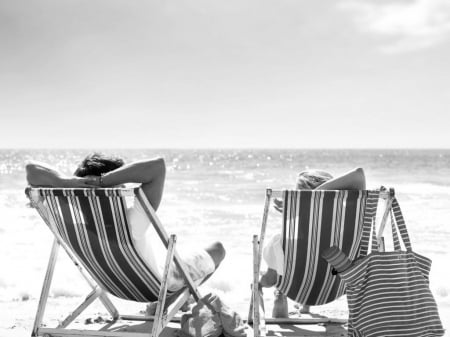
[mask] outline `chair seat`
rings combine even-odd
[[[378,194],[376,192],[347,190],[335,191],[313,190],[283,191],[284,204],[283,208],[282,241],[284,256],[285,273],[278,280],[276,285],[277,289],[293,300],[302,304],[311,305],[322,305],[335,300],[345,293],[345,286],[339,277],[332,274],[330,265],[321,256],[322,252],[332,246],[339,246],[349,256],[353,258],[357,257],[360,243],[363,222],[371,220]]]
[[[51,335],[86,335],[117,336],[116,332],[103,332],[72,330],[66,328],[82,311],[98,297],[115,319],[122,317],[106,295],[108,293],[123,299],[144,303],[158,301],[157,309],[151,335],[157,337],[190,295],[199,301],[200,295],[175,248],[176,238],[174,234],[169,238],[141,187],[131,189],[115,188],[94,189],[88,188],[69,189],[65,188],[27,188],[25,192],[32,204],[55,236],[55,241],[50,258],[33,329],[32,336]],[[56,261],[57,251],[61,245],[93,289],[82,304],[66,317],[57,328],[42,328],[41,325]],[[139,203],[167,250],[165,267],[162,275],[145,262],[134,244],[127,214],[127,201],[128,197],[134,197],[134,203]],[[173,293],[167,291],[167,277],[174,262],[186,282],[186,287]],[[166,310],[166,300],[172,304],[172,309],[167,315],[162,313]],[[148,320],[145,316],[140,320]]]

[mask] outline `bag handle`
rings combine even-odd
[[[371,250],[372,252],[381,250],[380,249],[380,242],[378,236],[377,238],[376,229],[376,219],[374,216],[372,223],[372,227],[371,246]]]
[[[408,232],[406,226],[398,200],[394,197],[393,201],[392,202],[392,207],[391,212],[393,213],[396,225],[399,231],[402,240],[405,246],[406,250],[411,251],[412,249],[411,243]]]
[[[366,202],[366,210],[364,218],[359,255],[362,256],[368,255],[369,243],[372,251],[379,251],[379,241],[375,232],[377,208],[380,191],[385,192],[386,190],[383,186],[381,189],[376,191],[371,191]],[[412,250],[409,236],[403,216],[397,198],[396,199],[394,189],[390,189],[389,194],[389,199],[387,203],[386,215],[390,214],[391,218],[392,235],[394,243],[394,250],[401,250],[401,246],[400,239],[397,233],[397,227],[401,238],[407,250]],[[380,237],[384,229],[386,219],[383,218],[378,236]]]
[[[401,250],[401,246],[400,241],[398,235],[397,229],[395,225],[392,209],[392,207],[390,213],[391,222],[392,234],[394,246],[394,250],[399,251]]]
[[[372,230],[371,251],[384,251],[384,239],[381,232],[380,231],[377,237],[376,230],[376,223],[375,218],[372,225]],[[401,245],[399,237],[397,231],[397,229],[392,210],[392,208],[388,209],[390,210],[387,210],[390,215],[390,219],[392,234],[394,249],[396,251],[400,251],[401,249]]]
[[[394,247],[394,250],[399,251],[401,250],[401,245],[400,238],[402,240],[406,250],[411,251],[412,249],[410,239],[402,213],[397,199],[394,197],[391,198],[393,199],[389,201],[387,207],[391,207],[385,211],[390,212],[392,235]],[[383,228],[380,228],[377,238],[375,228],[376,224],[375,217],[372,222],[372,230],[371,251],[377,251],[384,250],[380,244],[380,240],[379,238],[383,232]],[[401,237],[399,238],[397,232],[397,227]]]
[[[372,228],[372,224],[375,218],[377,210],[378,203],[380,192],[380,190],[374,190],[368,192],[368,196],[366,202],[363,223],[361,237],[359,252],[358,256],[366,256],[368,252],[370,239]]]

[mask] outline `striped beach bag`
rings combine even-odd
[[[365,336],[375,337],[398,336],[418,337],[431,336],[444,336],[444,331],[439,316],[436,303],[429,288],[429,282],[428,278],[431,265],[431,260],[412,251],[411,243],[398,202],[394,196],[392,201],[391,216],[393,246],[395,250],[386,252],[378,251],[378,246],[375,237],[375,221],[363,228],[363,234],[362,242],[367,242],[366,247],[361,247],[364,256],[350,263],[343,252],[333,246],[322,255],[337,271],[339,276],[347,286],[347,295],[349,310],[348,335],[356,337]],[[371,252],[367,256],[368,246],[371,240]],[[400,247],[402,241],[405,249]],[[372,232],[372,240],[369,239]]]

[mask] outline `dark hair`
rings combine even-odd
[[[75,171],[73,175],[80,177],[84,177],[89,175],[100,176],[105,173],[112,171],[124,165],[124,160],[118,157],[113,156],[109,156],[99,153],[92,153],[85,157],[83,161],[79,165]]]

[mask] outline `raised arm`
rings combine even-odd
[[[87,179],[85,178],[71,176],[67,176],[63,174],[54,168],[47,164],[36,162],[31,162],[26,164],[25,171],[26,169],[26,177],[27,181],[31,186],[36,187],[57,187],[66,188],[87,187]]]
[[[329,180],[316,188],[316,189],[321,190],[362,190],[366,189],[366,183],[364,171],[362,168],[357,168],[338,177]]]
[[[138,183],[142,184],[141,186],[149,201],[155,210],[159,207],[161,200],[164,186],[166,170],[165,163],[163,157],[154,159],[138,161],[127,164],[119,168],[104,174],[102,180],[102,186],[107,187],[119,185],[127,183]]]

